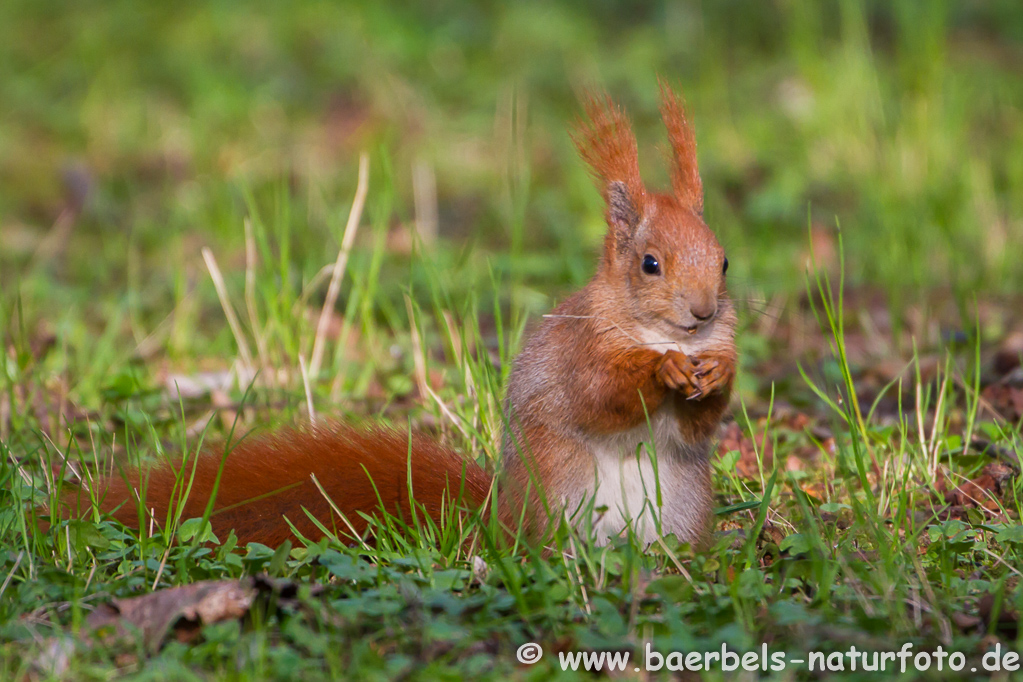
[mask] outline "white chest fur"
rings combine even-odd
[[[728,346],[730,331],[726,324],[715,324],[708,328],[702,328],[694,334],[688,334],[678,330],[673,335],[645,327],[638,328],[635,333],[635,339],[644,347],[662,353],[672,350],[680,351],[687,355],[692,355],[714,348],[720,348]]]
[[[659,535],[674,534],[682,541],[693,541],[702,534],[709,502],[707,483],[708,461],[708,444],[686,443],[682,438],[674,411],[670,404],[651,415],[649,421],[632,430],[609,437],[593,438],[588,443],[595,467],[594,481],[580,499],[572,501],[579,514],[587,513],[592,498],[593,528],[598,543],[605,543],[608,537],[626,533],[626,527],[630,524],[637,537],[645,543],[653,542]]]

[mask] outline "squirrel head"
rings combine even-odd
[[[724,284],[728,263],[721,245],[703,220],[703,189],[697,166],[695,138],[680,98],[662,81],[661,86],[661,112],[670,140],[672,192],[656,193],[647,191],[640,176],[636,140],[626,115],[605,95],[592,95],[585,103],[587,119],[580,121],[573,136],[582,157],[591,168],[606,204],[607,231],[599,274],[605,286],[615,288],[615,301],[625,306],[624,313],[641,328],[649,332],[645,340],[652,343],[659,339],[692,345],[687,337],[712,335],[715,325],[731,328],[735,320]]]

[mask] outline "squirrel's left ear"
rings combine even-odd
[[[661,112],[672,149],[672,183],[675,196],[678,201],[700,215],[703,211],[703,191],[697,163],[695,134],[686,116],[683,101],[664,80],[660,80],[661,96]]]

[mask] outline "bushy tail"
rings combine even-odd
[[[340,538],[363,533],[368,523],[359,512],[372,515],[382,509],[411,521],[408,488],[410,478],[418,515],[424,511],[438,524],[444,507],[450,510],[452,504],[476,510],[488,499],[492,479],[480,466],[427,437],[383,428],[363,429],[338,423],[287,429],[253,439],[245,439],[225,455],[213,450],[175,466],[164,464],[101,479],[93,484],[101,509],[127,525],[138,527],[140,498],[146,510],[145,523],[164,524],[170,506],[177,506],[188,490],[180,519],[202,517],[216,487],[216,499],[210,519],[215,535],[223,539],[233,528],[241,544],[259,542],[273,547],[294,536],[288,521],[305,537],[318,540],[324,534],[309,517],[309,513]],[[347,518],[342,521],[331,504]],[[77,495],[80,509],[85,494]],[[317,487],[313,475],[326,494]]]

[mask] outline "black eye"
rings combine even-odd
[[[723,262],[723,266],[722,273],[723,275],[726,274],[728,269],[729,263],[727,258],[725,258]]]
[[[645,274],[652,275],[659,275],[661,271],[658,260],[652,254],[647,254],[643,257],[642,266],[642,270]]]

